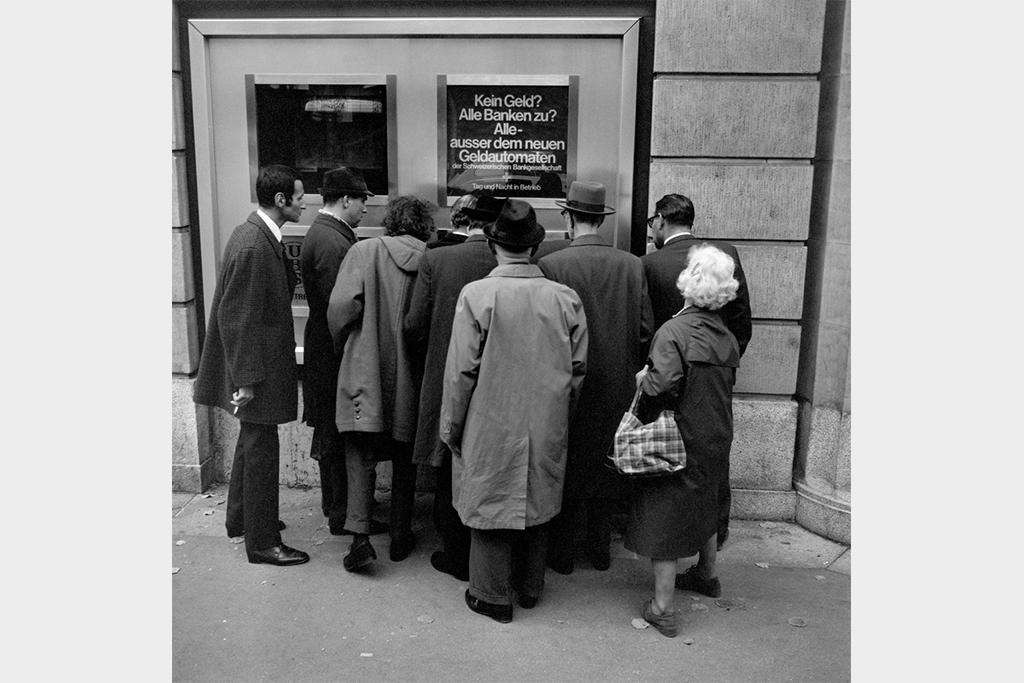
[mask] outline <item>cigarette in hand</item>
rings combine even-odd
[[[238,410],[238,406],[237,406],[234,408],[233,415],[237,415]]]

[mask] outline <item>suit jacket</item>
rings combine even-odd
[[[432,249],[440,247],[451,246],[464,243],[467,239],[466,235],[455,233],[451,231],[447,231],[436,239],[426,244],[426,249]]]
[[[422,365],[422,382],[419,402],[417,431],[413,456],[413,462],[441,466],[448,452],[446,446],[440,442],[438,430],[443,378],[456,302],[464,285],[484,277],[498,265],[483,235],[472,235],[462,244],[427,252],[421,260],[409,308],[404,321],[405,334],[416,358]]]
[[[235,411],[230,403],[233,392],[241,386],[254,386],[255,397],[238,411],[237,416],[242,421],[263,424],[281,424],[297,419],[297,372],[291,300],[296,281],[292,267],[281,244],[259,216],[254,211],[245,222],[235,228],[225,248],[224,257],[215,290],[206,337],[194,390],[194,399],[197,404],[220,407],[229,412]]]
[[[741,357],[750,339],[752,328],[749,292],[744,272],[737,250],[733,245],[721,241],[690,236],[674,238],[659,250],[641,257],[646,277],[654,315],[655,330],[683,308],[683,299],[675,284],[680,273],[686,268],[688,251],[692,246],[708,243],[727,253],[735,262],[735,277],[739,284],[736,298],[718,310],[726,325],[736,338]]]
[[[586,379],[582,387],[576,412],[570,423],[565,492],[567,496],[617,498],[628,494],[628,481],[605,466],[618,423],[629,407],[635,391],[635,374],[644,364],[649,344],[653,334],[653,317],[643,269],[639,257],[606,244],[598,235],[585,235],[577,238],[566,248],[545,256],[538,265],[548,278],[572,288],[580,296],[586,316],[589,338]]]
[[[551,240],[545,239],[539,246],[535,254],[531,259],[531,263],[537,264],[540,259],[547,255],[568,247],[570,243],[570,239],[565,239]]]
[[[335,420],[337,377],[342,355],[335,352],[326,317],[328,304],[341,263],[349,249],[358,240],[351,227],[331,216],[319,212],[311,225],[302,245],[300,260],[303,282],[309,308],[304,337],[304,373],[303,378],[304,420],[308,425],[332,424]]]

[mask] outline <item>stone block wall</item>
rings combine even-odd
[[[650,177],[647,215],[662,195],[675,191],[692,198],[696,209],[695,235],[731,241],[739,251],[751,293],[753,334],[737,376],[731,482],[734,489],[733,516],[792,520],[796,513],[796,493],[793,487],[794,450],[800,413],[795,400],[804,330],[805,283],[819,112],[821,58],[825,0],[775,0],[767,3],[742,0],[688,0],[684,2],[659,2],[656,11]]]
[[[186,131],[182,73],[178,36],[177,6],[172,4],[172,53],[171,76],[172,103],[171,158],[172,171],[171,240],[172,281],[171,286],[172,348],[172,468],[171,473],[172,489],[176,491],[201,492],[216,479],[215,461],[209,457],[210,443],[210,413],[205,409],[197,410],[192,401],[192,386],[200,355],[200,320],[193,262],[193,236],[189,215],[189,195],[186,157],[188,146]]]

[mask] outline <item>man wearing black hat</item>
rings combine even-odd
[[[722,320],[738,341],[740,356],[744,352],[752,333],[750,298],[747,283],[737,250],[734,246],[726,242],[695,237],[692,232],[695,215],[693,203],[689,198],[680,194],[667,194],[655,203],[655,213],[648,221],[657,250],[641,257],[646,277],[654,315],[655,330],[683,308],[683,298],[675,284],[678,276],[687,266],[689,249],[702,243],[708,243],[722,250],[732,258],[735,265],[734,275],[739,284],[736,298],[719,309]],[[719,550],[728,538],[728,526],[731,503],[731,493],[727,471],[719,490],[719,520],[717,539]]]
[[[297,419],[297,372],[291,303],[296,277],[282,245],[281,225],[299,220],[305,206],[303,184],[293,169],[278,164],[261,168],[255,184],[259,207],[245,222],[235,228],[225,248],[212,303],[206,337],[194,390],[196,404],[223,408],[241,422],[231,470],[226,509],[226,529],[228,537],[243,537],[249,562],[286,566],[307,562],[310,555],[283,544],[280,531],[284,527],[278,518],[279,496],[279,453],[278,425]]]
[[[485,278],[465,285],[456,304],[445,371],[439,437],[453,452],[453,503],[462,521],[471,528],[469,579],[465,600],[471,610],[506,624],[512,619],[512,592],[523,609],[535,606],[543,590],[547,538],[546,523],[558,513],[562,499],[568,423],[586,369],[587,324],[582,302],[572,289],[547,279],[529,259],[545,235],[530,204],[509,198],[494,223],[483,229],[499,265]]]
[[[462,524],[452,504],[451,452],[439,439],[438,428],[444,372],[456,302],[464,285],[484,277],[497,265],[484,234],[484,227],[495,220],[505,200],[471,194],[457,199],[460,217],[465,219],[468,236],[464,243],[426,252],[421,261],[404,327],[407,338],[424,364],[413,461],[418,464],[428,464],[438,468],[433,515],[435,524],[444,548],[431,554],[431,563],[434,568],[463,581],[468,580],[470,529]]]
[[[573,572],[576,531],[585,512],[585,553],[596,570],[607,570],[610,564],[610,514],[614,501],[628,496],[628,481],[606,466],[618,422],[631,403],[635,387],[635,373],[643,366],[653,331],[651,306],[640,258],[605,243],[597,233],[606,215],[614,213],[614,208],[605,205],[605,185],[596,182],[572,181],[566,201],[557,201],[572,241],[569,247],[541,258],[538,264],[547,277],[570,287],[581,297],[589,329],[588,375],[580,393],[576,412],[570,424],[566,480],[561,511],[552,523],[548,565],[561,574]]]
[[[347,477],[343,443],[335,422],[337,379],[342,354],[335,352],[326,317],[328,303],[341,263],[349,249],[358,240],[354,231],[366,212],[365,200],[372,196],[359,170],[341,167],[325,172],[321,192],[324,203],[311,225],[302,244],[300,263],[309,312],[304,335],[303,420],[314,429],[309,455],[319,463],[323,515],[328,518],[330,533],[337,535],[352,533],[345,530],[347,498]],[[371,519],[370,534],[377,534],[387,530],[387,525]]]

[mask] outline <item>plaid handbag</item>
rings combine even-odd
[[[646,424],[641,423],[636,414],[640,393],[638,388],[630,407],[623,416],[615,433],[612,453],[610,457],[618,473],[631,476],[646,476],[670,474],[683,470],[686,464],[686,455],[684,445],[677,425],[674,419],[674,411],[663,410],[654,421]]]

